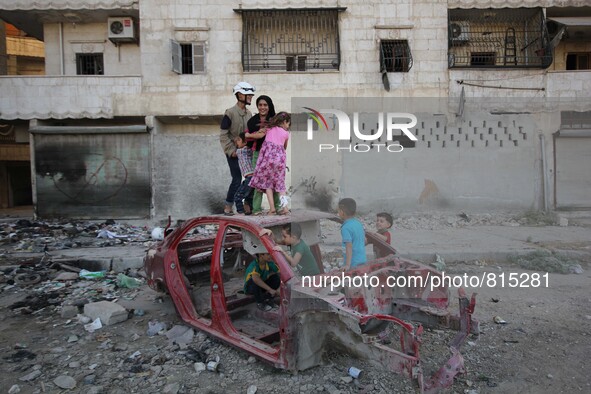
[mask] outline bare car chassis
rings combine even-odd
[[[393,248],[371,233],[365,233],[381,257],[355,269],[338,275],[352,279],[359,276],[373,278],[371,287],[331,287],[314,285],[323,281],[329,282],[333,273],[321,273],[307,282],[295,275],[283,255],[273,249],[275,245],[272,236],[260,235],[263,228],[269,228],[277,234],[283,224],[299,222],[305,230],[304,240],[309,244],[322,272],[321,238],[319,221],[326,219],[338,221],[333,215],[311,211],[295,211],[289,216],[238,217],[208,216],[190,219],[166,236],[164,240],[149,250],[144,262],[149,284],[153,289],[169,293],[180,317],[189,325],[282,369],[303,370],[319,365],[326,350],[337,348],[369,362],[379,368],[402,375],[414,381],[421,392],[433,393],[452,385],[456,375],[464,372],[464,361],[459,349],[469,335],[479,333],[479,324],[472,317],[475,305],[475,294],[469,299],[462,288],[458,289],[459,315],[448,313],[449,291],[445,286],[433,287],[429,279],[442,274],[436,270],[421,263],[397,257]],[[270,253],[280,269],[280,293],[278,310],[267,312],[255,309],[253,297],[241,292],[242,277],[231,278],[232,271],[260,252]],[[458,331],[449,345],[450,357],[432,377],[424,377],[419,353],[424,327],[451,329]],[[401,287],[391,286],[388,278],[408,279],[414,285]]]

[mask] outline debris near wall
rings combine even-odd
[[[104,222],[78,221],[33,221],[25,219],[20,219],[13,222],[0,223],[0,253],[14,252],[21,252],[40,253],[66,249],[92,247],[123,246],[130,244],[143,244],[151,240],[150,233],[151,229],[146,226],[135,226],[123,223],[117,223],[113,220],[108,220]]]
[[[509,227],[558,225],[554,214],[535,211],[530,211],[518,214],[497,212],[495,213],[468,213],[464,212],[450,213],[427,213],[423,212],[413,213],[405,213],[399,216],[395,216],[392,228],[396,229],[419,230],[439,230],[449,228],[462,228],[474,226],[504,226]],[[367,228],[375,229],[375,213],[361,215],[360,218]]]

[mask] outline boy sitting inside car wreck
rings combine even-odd
[[[278,290],[280,283],[279,267],[272,261],[270,253],[259,253],[254,261],[250,263],[245,272],[244,288],[244,292],[255,296],[258,308],[264,311],[268,311],[277,307],[272,298],[279,294]]]

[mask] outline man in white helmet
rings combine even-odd
[[[232,179],[228,189],[225,201],[224,213],[231,216],[233,212],[234,196],[242,181],[242,177],[236,152],[236,146],[234,141],[239,134],[247,129],[247,123],[253,114],[245,107],[250,105],[255,92],[255,87],[246,82],[240,82],[233,87],[233,92],[237,100],[236,105],[226,110],[220,126],[220,142],[226,156]]]

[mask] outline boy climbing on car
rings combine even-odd
[[[301,239],[302,231],[300,224],[294,222],[294,223],[284,225],[281,230],[282,236],[281,244],[289,245],[291,249],[291,255],[280,246],[278,244],[274,249],[284,254],[287,261],[288,261],[292,268],[297,269],[302,276],[311,276],[319,274],[320,272],[318,265],[309,247],[304,240]]]

